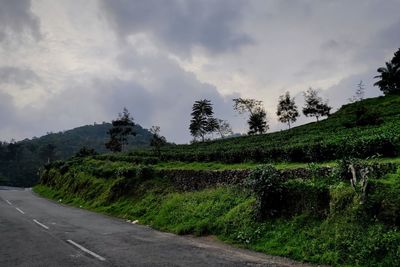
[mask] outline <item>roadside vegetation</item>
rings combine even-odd
[[[335,171],[329,177],[320,177],[312,175],[319,166],[309,165],[310,178],[286,180],[276,175],[276,169],[270,165],[257,166],[242,185],[220,186],[189,192],[177,191],[171,181],[165,177],[160,177],[156,169],[150,166],[134,165],[124,162],[103,162],[87,158],[76,158],[70,161],[54,163],[42,171],[42,182],[33,190],[43,196],[65,203],[112,215],[132,221],[136,220],[154,228],[179,234],[212,235],[230,243],[270,254],[286,256],[298,260],[338,266],[398,266],[400,258],[400,170],[377,172],[373,164],[357,160],[337,162]],[[363,196],[361,172],[370,168],[364,203],[359,202]],[[357,171],[357,180],[352,187],[352,174],[347,170],[350,163]]]

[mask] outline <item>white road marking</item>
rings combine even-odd
[[[8,200],[5,201],[10,205],[12,205],[12,203]]]
[[[25,212],[18,208],[15,209],[18,210],[20,213],[25,214]]]
[[[40,226],[46,229],[47,230],[49,230],[49,227],[41,223],[35,219],[33,219],[34,222]]]
[[[106,259],[95,253],[78,244],[71,240],[67,240],[67,242],[71,244],[85,252],[98,259],[101,261],[105,261]]]

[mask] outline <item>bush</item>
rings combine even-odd
[[[264,165],[258,167],[252,171],[248,179],[247,183],[250,189],[254,192],[256,199],[256,214],[255,214],[258,219],[263,219],[269,217],[277,217],[282,209],[282,203],[284,186],[283,185],[284,181],[278,171],[271,165]]]
[[[329,205],[330,201],[329,190],[328,186],[324,183],[309,179],[309,180],[296,179],[294,180],[290,180],[284,183],[283,198],[283,209],[282,214],[286,216],[293,216],[303,214],[308,214],[313,216],[322,217],[326,217],[329,212]]]

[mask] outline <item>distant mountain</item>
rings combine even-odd
[[[22,141],[10,144],[6,143],[0,143],[0,185],[30,186],[37,182],[37,172],[39,168],[51,158],[51,160],[59,160],[68,158],[74,155],[83,147],[91,148],[99,153],[103,153],[107,152],[104,144],[108,139],[107,131],[111,128],[111,123],[88,125],[57,133],[50,133],[44,136],[38,138],[26,139]],[[137,124],[134,128],[136,135],[129,138],[129,142],[128,149],[141,148],[149,146],[151,137],[151,133]]]

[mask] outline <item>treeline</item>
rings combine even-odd
[[[103,153],[107,151],[105,144],[108,139],[107,133],[113,126],[109,123],[96,124],[84,126],[63,132],[55,133],[51,133],[39,138],[28,139],[18,142],[0,142],[0,185],[18,186],[27,187],[34,185],[38,180],[38,171],[40,167],[49,162],[66,159],[79,153]],[[152,135],[148,130],[144,129],[139,125],[135,125],[133,129],[136,133],[135,138],[128,138],[129,142],[127,148],[131,149],[148,146]]]
[[[228,121],[215,118],[211,101],[207,99],[197,101],[193,104],[189,129],[195,143],[198,139],[203,142],[207,139],[207,135],[211,136],[215,133],[219,134],[221,138],[233,133]],[[261,100],[249,98],[235,98],[233,101],[233,109],[240,114],[248,115],[248,135],[262,134],[266,133],[269,128],[267,113],[263,105]],[[386,95],[400,94],[400,48],[394,55],[391,61],[387,62],[385,67],[378,68],[377,72],[380,74],[373,78],[379,79],[374,85],[379,87],[382,92]],[[328,104],[328,100],[324,100],[318,95],[318,91],[310,87],[307,91],[303,92],[304,98],[304,106],[301,112],[307,117],[315,117],[318,122],[321,117],[329,116],[332,108]],[[290,96],[290,92],[287,92],[279,97],[276,114],[279,122],[287,124],[290,130],[291,124],[295,122],[300,115],[299,110],[295,102],[295,98]],[[364,99],[365,91],[365,85],[360,81],[353,96],[348,100],[351,102],[358,102]],[[363,109],[357,109],[358,116],[363,116],[368,115],[368,109],[364,107]]]
[[[213,106],[210,100],[204,99],[197,101],[193,104],[189,129],[191,134],[194,138],[193,142],[199,141],[205,142],[207,136],[213,135],[215,133],[219,134],[222,139],[228,135],[233,133],[232,129],[228,121],[220,119],[214,118]],[[248,135],[262,134],[266,133],[269,128],[267,113],[263,106],[262,101],[249,98],[235,98],[233,101],[233,109],[240,114],[244,114],[249,116],[247,121],[249,128]],[[318,122],[321,117],[330,115],[331,108],[328,104],[328,100],[324,101],[318,94],[318,91],[310,87],[304,94],[305,100],[305,105],[302,110],[304,115],[308,117],[315,117]],[[280,122],[287,124],[290,129],[292,123],[294,123],[300,115],[294,98],[290,97],[290,93],[286,92],[284,95],[280,96],[276,113]]]
[[[161,156],[155,157],[154,151],[146,150],[131,152],[127,160],[137,161],[141,159],[146,162],[162,161],[209,162],[215,161],[228,163],[249,162],[319,162],[351,156],[361,158],[376,156],[394,157],[400,155],[400,96],[393,95],[376,98],[372,98],[343,106],[339,111],[331,115],[328,119],[294,128],[289,131],[276,132],[265,135],[251,135],[238,138],[228,138],[221,140],[214,140],[206,142],[199,142],[189,145],[183,145],[167,146],[161,149]],[[360,110],[368,110],[359,114]]]
[[[17,186],[31,186],[36,183],[38,167],[45,163],[55,159],[55,146],[50,144],[39,146],[32,144],[27,145],[14,142],[10,143],[0,142],[0,185]]]

